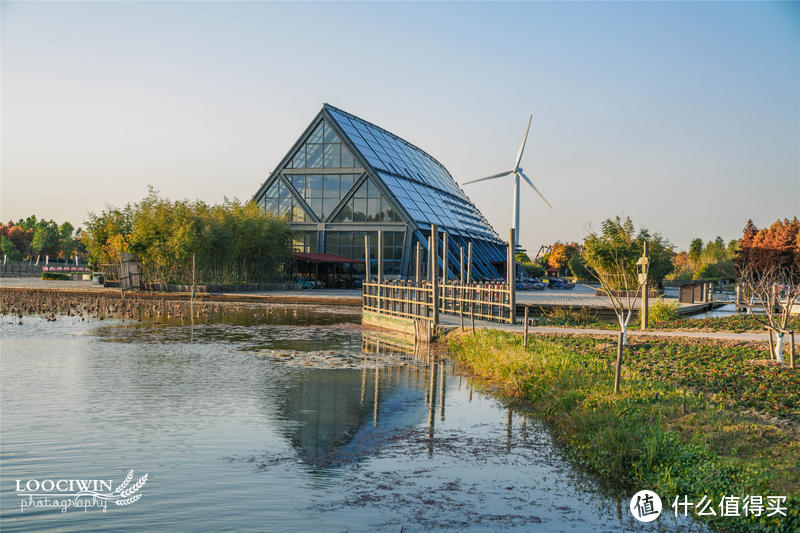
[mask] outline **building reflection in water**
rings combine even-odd
[[[359,460],[373,454],[395,430],[418,427],[420,423],[427,423],[427,455],[434,454],[436,416],[444,422],[448,362],[436,354],[430,346],[420,345],[413,347],[393,342],[385,337],[375,337],[364,334],[362,338],[362,366],[361,370],[341,369],[305,369],[292,375],[284,384],[277,400],[277,412],[282,416],[278,427],[296,450],[302,461],[315,468],[329,468]],[[382,366],[376,356],[405,354],[407,363],[394,366]]]

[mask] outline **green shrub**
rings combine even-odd
[[[677,312],[679,305],[677,301],[665,301],[662,297],[650,304],[649,309],[649,319],[655,322],[660,322],[670,320],[678,319],[678,312]]]
[[[67,274],[54,272],[44,272],[41,276],[41,280],[72,280],[71,276]]]

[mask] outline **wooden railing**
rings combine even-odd
[[[512,314],[511,293],[507,284],[502,283],[475,283],[465,284],[454,282],[439,285],[439,310],[443,313],[471,316],[492,321],[510,323]]]
[[[508,284],[492,283],[467,283],[451,282],[438,284],[434,295],[434,284],[424,281],[418,283],[411,281],[370,281],[364,283],[362,289],[362,309],[376,313],[414,319],[421,319],[436,322],[437,318],[434,309],[438,307],[438,312],[508,323],[513,322],[513,299]]]

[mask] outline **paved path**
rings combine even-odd
[[[643,336],[677,338],[692,338],[739,341],[761,341],[768,342],[768,333],[705,332],[701,331],[643,331],[636,329],[629,329],[628,336]],[[608,330],[589,328],[557,327],[548,326],[533,326],[528,328],[529,334],[574,334],[597,335],[616,335],[619,330]],[[521,324],[510,325],[482,320],[475,320],[475,328],[485,328],[518,333],[523,333],[525,327]],[[458,316],[441,314],[440,323],[445,326],[454,327],[460,327],[460,320]],[[465,327],[470,328],[469,318],[465,317]]]

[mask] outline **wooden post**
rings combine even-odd
[[[790,335],[790,368],[795,369],[795,332],[791,330]]]
[[[430,283],[432,280],[432,267],[433,263],[432,258],[432,242],[430,237],[428,237],[428,247],[427,260],[426,278]]]
[[[421,280],[421,275],[422,261],[421,252],[422,254],[421,248],[421,244],[418,240],[416,243],[415,279],[415,283],[419,284]]]
[[[515,231],[513,227],[509,231],[509,238],[507,254],[507,279],[509,290],[509,320],[510,324],[515,324],[516,320],[516,288],[515,290],[516,273],[514,257],[515,247]]]
[[[437,274],[438,250],[437,252],[438,240],[438,229],[436,225],[432,223],[431,228],[431,255],[432,261],[431,274],[432,278],[431,280],[433,292],[433,324],[438,326],[439,320],[439,298]]]
[[[443,283],[447,283],[449,278],[449,267],[448,263],[449,261],[448,234],[445,232],[443,232],[443,236],[442,255],[443,262],[442,267],[442,274],[441,279]]]
[[[196,253],[192,253],[192,286],[191,299],[194,300],[196,293]]]
[[[528,331],[529,319],[528,321],[529,308],[525,305],[524,312],[524,339],[523,346],[526,350],[527,349],[528,341]]]
[[[378,230],[377,233],[377,281],[379,285],[383,283],[382,273],[383,275],[382,264],[383,255],[382,250],[382,230]]]
[[[471,240],[468,244],[466,274],[466,282],[471,284],[472,280],[472,259],[473,255],[472,250],[472,244]]]
[[[368,283],[370,280],[370,258],[369,239],[368,235],[364,235],[365,259],[365,279]]]
[[[642,287],[642,294],[641,296],[642,300],[640,312],[641,324],[641,330],[645,331],[648,327],[649,311],[649,289],[647,281],[649,265],[648,250],[648,242],[644,240],[643,247],[643,256],[642,254],[644,272],[641,275],[645,277]]]
[[[464,281],[464,251],[463,246],[459,246],[459,284],[463,285]]]

